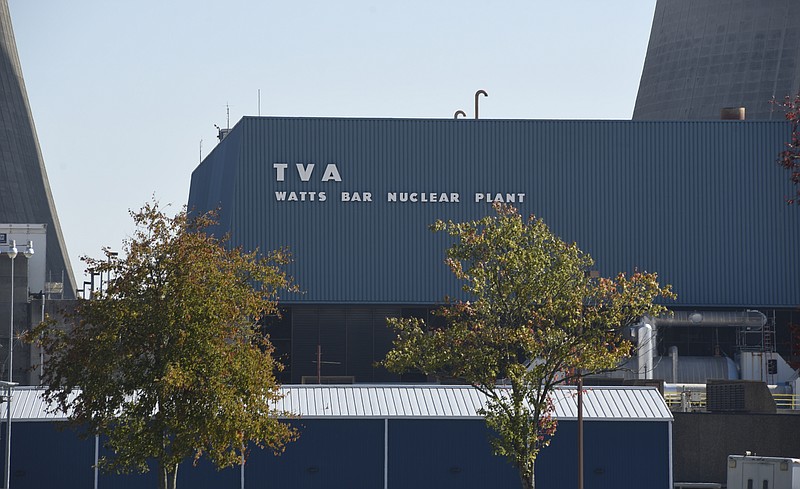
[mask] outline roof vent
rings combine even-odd
[[[721,109],[721,120],[745,120],[745,107],[729,107]]]

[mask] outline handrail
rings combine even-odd
[[[701,391],[686,391],[684,392],[668,392],[664,394],[664,398],[667,405],[671,410],[679,411],[685,407],[688,411],[706,411],[707,397],[705,392]],[[796,410],[800,410],[800,394],[796,394],[772,393],[777,409]]]

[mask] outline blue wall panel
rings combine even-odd
[[[94,438],[81,440],[75,430],[71,429],[63,422],[15,422],[12,426],[12,473],[11,486],[15,489],[35,489],[48,488],[71,489],[88,489],[94,487],[94,461],[95,445]],[[209,461],[201,460],[195,468],[189,460],[179,467],[178,489],[203,488],[227,488],[238,489],[240,485],[240,468],[236,467],[218,471]],[[156,464],[151,464],[151,471],[144,474],[119,474],[99,472],[98,487],[102,489],[136,489],[157,487]],[[5,428],[3,423],[1,427],[0,446],[5,447]],[[101,447],[100,456],[106,455],[107,451]],[[4,455],[0,464],[4,464]]]
[[[384,419],[306,419],[294,421],[302,435],[278,457],[270,451],[253,450],[245,471],[245,488],[250,489],[329,489],[380,488],[384,486]],[[493,488],[516,489],[520,487],[517,472],[505,459],[492,455],[488,441],[489,432],[482,420],[391,419],[389,423],[389,463],[388,480],[390,488],[433,487],[440,489],[478,489]],[[669,489],[669,422],[608,422],[596,421],[585,423],[585,477],[587,489]],[[12,464],[12,487],[16,489],[55,487],[62,489],[85,489],[93,486],[94,440],[79,440],[74,430],[63,429],[64,423],[19,422],[14,424]],[[561,422],[551,446],[541,451],[536,470],[538,487],[576,487],[576,421]],[[182,489],[240,488],[240,467],[217,471],[209,462],[201,461],[196,468],[185,462],[179,470],[178,487]],[[155,471],[142,475],[101,474],[98,487],[119,489],[157,487]]]
[[[584,423],[584,485],[586,489],[617,489],[623,487],[657,489],[670,489],[670,469],[669,424],[665,422],[638,422],[630,423],[593,421]],[[550,446],[541,451],[536,463],[537,487],[577,487],[577,421],[559,423],[556,434]]]
[[[516,469],[503,458],[493,456],[489,442],[490,431],[482,420],[390,420],[389,439],[389,488],[429,487],[442,489],[487,488],[520,488],[520,481]]]
[[[428,225],[438,219],[468,220],[491,213],[488,203],[474,201],[478,193],[525,194],[515,205],[525,214],[541,216],[562,239],[575,242],[594,257],[599,271],[606,276],[637,269],[658,272],[663,282],[673,284],[682,306],[784,307],[798,305],[800,258],[791,244],[800,242],[800,213],[782,202],[792,192],[787,175],[774,161],[789,133],[783,122],[687,122],[257,118],[243,118],[193,175],[189,205],[201,210],[221,205],[225,217],[222,229],[231,231],[233,243],[249,249],[288,246],[296,258],[290,269],[305,293],[283,297],[288,302],[430,304],[459,293],[459,288],[442,261],[447,238],[428,231]],[[458,193],[459,203],[407,203],[387,201],[389,192]],[[371,192],[372,202],[342,202],[342,192]],[[322,181],[327,164],[335,164],[342,181]],[[297,163],[316,165],[307,182],[295,168]],[[298,202],[278,201],[275,192],[297,192]],[[283,182],[277,180],[276,162],[287,164]],[[307,192],[306,202],[299,201],[301,192]],[[318,192],[311,202],[308,192]]]
[[[14,422],[12,428],[11,488],[17,489],[64,488],[93,488],[93,473],[91,468],[94,458],[94,440],[79,440],[73,430],[66,429],[65,423],[49,423],[45,422],[19,423]],[[2,430],[2,447],[0,451],[3,455],[1,465],[5,466],[5,440],[6,430],[4,421],[0,426]]]
[[[269,451],[253,451],[245,472],[246,489],[270,489],[274,488],[317,489],[383,488],[384,420],[366,419],[332,419],[328,420],[312,419],[294,421],[300,431],[300,438],[288,446],[283,454],[276,457]]]

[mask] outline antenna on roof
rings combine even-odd
[[[230,108],[229,104],[226,104],[227,123],[226,129],[230,130]]]
[[[201,138],[199,142],[199,161],[202,162],[202,153],[203,139]]]
[[[260,118],[261,114],[261,91],[262,90],[258,89],[258,115]]]

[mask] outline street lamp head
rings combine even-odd
[[[33,244],[32,240],[29,240],[27,244],[26,250],[22,253],[26,258],[30,258],[34,253]]]
[[[16,258],[18,251],[16,247],[16,243],[15,240],[11,240],[11,243],[7,252],[8,257],[12,260]]]

